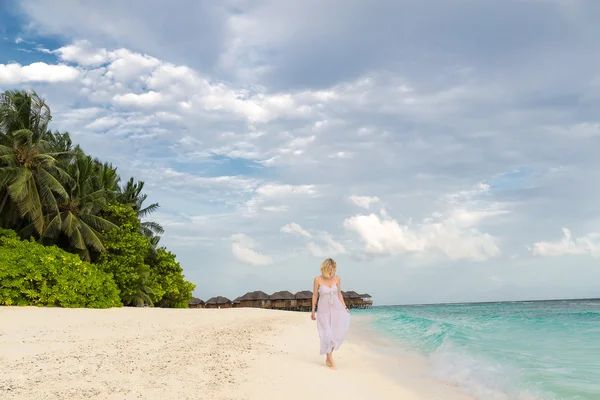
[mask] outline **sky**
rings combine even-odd
[[[395,304],[598,297],[600,277],[600,93],[599,1],[591,0],[490,1],[475,0],[387,1],[329,0],[290,2],[275,0],[177,1],[177,7],[161,0],[18,0],[0,0],[0,90],[32,88],[45,98],[53,111],[52,129],[68,132],[87,152],[117,167],[124,181],[131,176],[144,181],[149,201],[160,203],[160,210],[150,217],[167,229],[160,243],[176,254],[187,278],[197,285],[194,295],[203,299],[222,294],[232,299],[249,291],[309,290],[323,260],[331,256],[337,263],[342,289],[372,294],[375,304]]]

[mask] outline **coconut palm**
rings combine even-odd
[[[33,232],[40,234],[46,229],[46,214],[58,212],[58,202],[68,200],[68,194],[62,183],[69,180],[68,175],[59,166],[55,156],[64,154],[54,150],[47,139],[47,126],[51,118],[49,107],[35,92],[17,91],[6,91],[0,95],[0,196],[0,213],[3,217],[4,224],[8,223],[20,230],[26,224],[33,228]]]
[[[157,210],[159,207],[159,203],[154,203],[144,207],[144,203],[147,198],[147,195],[142,193],[144,185],[144,181],[135,182],[133,176],[119,192],[118,199],[121,203],[131,206],[136,212],[139,219],[145,218]],[[164,229],[159,223],[151,221],[143,221],[140,226],[140,232],[149,239],[154,248],[157,246],[160,239],[159,235],[164,233]]]
[[[116,228],[115,224],[99,216],[100,212],[108,203],[113,194],[114,180],[105,181],[111,174],[107,166],[89,156],[78,156],[74,161],[64,167],[70,178],[64,185],[69,195],[67,199],[58,203],[57,210],[47,215],[47,223],[42,235],[43,241],[62,244],[70,251],[80,255],[86,261],[91,260],[90,251],[104,252],[103,239],[101,232]],[[68,245],[61,242],[61,238],[68,240]],[[104,186],[108,183],[109,187]]]

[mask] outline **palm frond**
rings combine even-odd
[[[94,230],[84,222],[80,222],[79,230],[82,234],[84,239],[87,246],[97,251],[102,252],[106,251],[104,245],[103,247],[102,238],[100,234]]]
[[[69,236],[70,241],[72,246],[77,249],[80,250],[87,250],[86,244],[82,233],[80,229],[75,229],[77,230],[74,230],[73,234]]]
[[[80,224],[79,220],[72,212],[68,211],[63,214],[61,230],[70,238],[74,236],[77,231],[78,233],[78,228]],[[81,246],[77,248],[82,248]]]
[[[62,219],[60,213],[56,213],[53,217],[49,218],[49,220],[46,224],[45,228],[41,235],[42,238],[56,239],[60,235],[62,224]]]
[[[97,231],[101,232],[103,231],[107,232],[113,229],[118,228],[118,226],[107,220],[99,216],[90,214],[86,214],[81,216],[81,218],[84,222]]]
[[[164,229],[159,223],[151,221],[141,222],[141,227],[148,231],[152,234],[162,234],[164,233]],[[145,236],[149,236],[151,235],[147,235]]]
[[[160,207],[158,203],[154,203],[150,205],[143,209],[139,209],[137,212],[139,218],[144,218],[153,213]]]

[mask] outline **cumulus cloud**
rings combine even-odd
[[[87,40],[74,41],[71,45],[64,46],[54,51],[63,61],[72,62],[80,65],[86,67],[102,65],[108,61],[108,52],[103,48],[96,48]]]
[[[196,244],[176,248],[187,276],[198,281],[200,298],[213,293],[239,263],[231,263],[231,233],[244,232],[259,242],[261,255],[271,254],[297,239],[309,255],[346,251],[354,263],[363,254],[395,254],[394,259],[377,258],[378,268],[391,279],[374,284],[382,301],[435,301],[464,300],[463,296],[504,298],[546,295],[548,287],[567,286],[562,296],[582,294],[582,282],[598,281],[598,269],[584,257],[576,258],[581,275],[561,273],[562,262],[546,257],[519,257],[509,262],[498,254],[514,254],[545,232],[566,225],[587,232],[599,193],[591,182],[600,168],[595,141],[598,132],[599,58],[587,38],[600,29],[587,15],[597,15],[591,1],[580,9],[566,10],[563,2],[528,3],[492,2],[466,11],[437,0],[435,22],[426,7],[391,2],[376,11],[366,3],[347,1],[340,15],[338,1],[307,1],[293,11],[278,1],[235,3],[190,1],[175,11],[162,1],[148,0],[148,7],[120,1],[89,2],[21,0],[17,6],[28,21],[28,36],[38,32],[68,38],[86,38],[90,42],[75,41],[53,53],[80,73],[75,79],[52,85],[50,80],[21,80],[44,94],[53,110],[53,128],[71,132],[74,140],[97,156],[118,166],[122,175],[144,179],[149,195],[173,221],[163,239],[167,245]],[[269,268],[269,278],[279,286],[304,279],[293,275],[305,265],[302,256],[289,251],[284,268]],[[505,284],[506,292],[493,292],[477,266],[446,267],[461,259],[483,260]],[[401,266],[433,260],[420,255],[441,254],[422,276],[397,279]],[[273,241],[273,235],[292,220],[312,237],[296,233]],[[385,199],[385,212],[374,210],[382,204],[347,199],[367,193]],[[357,265],[346,271],[356,281],[365,279],[364,269]],[[497,26],[511,26],[510,34],[497,41]],[[411,41],[396,41],[398,27],[411,35]],[[463,29],[472,20],[482,21],[476,33]],[[237,249],[258,250],[243,240],[236,240]],[[212,260],[204,266],[197,263],[198,250]],[[524,286],[524,267],[534,278]],[[522,34],[533,29],[544,33],[534,37]],[[542,281],[537,271],[554,271]],[[227,266],[220,271],[206,269],[216,264]],[[537,19],[518,19],[518,15],[538,15]],[[435,288],[423,295],[422,285]],[[496,46],[479,46],[492,40]]]
[[[231,248],[234,256],[239,260],[245,263],[257,266],[262,266],[272,264],[273,260],[270,256],[261,253],[253,249],[255,242],[249,237],[243,234],[239,233],[231,236],[232,242]]]
[[[441,253],[452,260],[465,259],[481,261],[500,255],[500,251],[495,238],[487,233],[483,233],[476,229],[476,225],[481,219],[503,213],[499,211],[476,211],[458,210],[445,217],[437,213],[431,218],[425,219],[423,223],[411,226],[407,224],[403,225],[382,210],[381,214],[358,215],[347,218],[344,222],[344,227],[349,231],[355,232],[364,243],[364,251],[371,254],[385,254],[390,255],[423,253],[430,251]]]
[[[378,202],[379,202],[379,198],[375,196],[374,197],[366,196],[361,196],[353,195],[349,197],[350,201],[358,206],[363,208],[368,209],[374,204]]]
[[[532,254],[536,256],[545,256],[578,255],[587,254],[592,256],[595,258],[600,257],[600,233],[591,233],[583,237],[573,239],[570,229],[562,228],[563,236],[560,240],[552,242],[543,242],[545,241],[536,242],[531,249]]]
[[[36,62],[31,64],[23,66],[17,63],[7,64],[0,64],[0,84],[5,84],[10,85],[34,82],[46,82],[53,83],[73,81],[78,78],[80,71],[73,67],[61,64],[56,65],[48,64],[41,62]]]

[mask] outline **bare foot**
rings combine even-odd
[[[331,369],[336,370],[336,368],[335,364],[332,359],[327,358],[326,361],[326,365]]]

